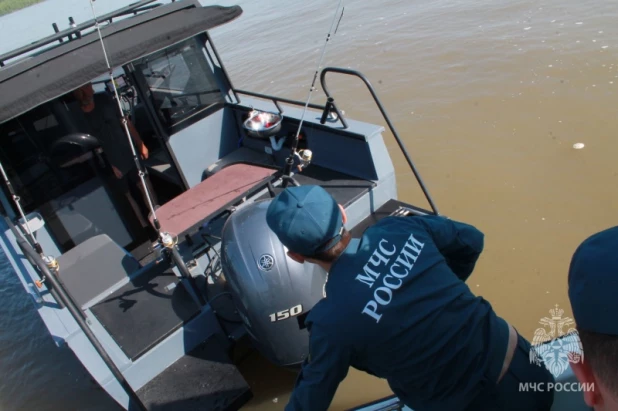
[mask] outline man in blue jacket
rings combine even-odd
[[[568,293],[579,339],[568,339],[572,344],[565,344],[568,350],[581,355],[569,358],[570,365],[576,377],[584,386],[583,394],[585,403],[597,411],[618,411],[618,322],[615,317],[618,310],[618,240],[618,225],[591,235],[580,244],[573,255],[569,267],[568,282],[569,286]]]
[[[544,383],[554,382],[552,375],[542,366],[531,364],[529,360],[530,344],[492,310],[491,305],[481,297],[474,296],[464,281],[469,277],[483,248],[484,235],[474,227],[438,216],[387,217],[366,230],[359,239],[352,239],[345,227],[345,210],[320,186],[289,187],[272,200],[266,215],[268,225],[288,249],[288,255],[296,261],[319,264],[328,274],[323,297],[307,315],[306,324],[310,332],[309,355],[302,368],[286,410],[322,411],[328,409],[339,384],[345,377],[350,366],[387,380],[394,393],[413,411],[504,410],[546,411],[553,404],[553,392],[519,392],[519,382]]]

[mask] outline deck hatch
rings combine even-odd
[[[137,394],[149,410],[171,410],[196,411],[200,410],[219,411],[225,411],[238,410],[251,399],[253,395],[245,379],[229,358],[224,348],[215,337],[211,337],[171,365],[164,371],[138,390]]]
[[[91,311],[127,356],[133,361],[185,323],[199,313],[200,309],[176,275],[170,270],[163,271],[164,267],[143,274],[116,291],[99,303],[91,307]]]

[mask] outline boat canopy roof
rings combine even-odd
[[[41,104],[63,95],[89,82],[93,79],[109,72],[98,34],[96,30],[79,38],[64,42],[43,52],[23,59],[0,69],[0,124],[18,116]],[[160,50],[235,19],[243,13],[239,6],[200,6],[198,2],[188,0],[172,3],[155,8],[150,11],[101,27],[101,31],[110,64],[114,68]]]

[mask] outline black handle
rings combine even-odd
[[[423,191],[433,211],[437,215],[439,215],[438,210],[425,185],[418,172],[403,143],[395,129],[382,104],[368,79],[361,73],[355,70],[332,67],[325,67],[321,73],[320,80],[322,88],[327,98],[331,98],[331,96],[326,85],[325,80],[326,73],[331,72],[355,76],[361,79],[365,84],[371,93],[374,100],[381,112],[387,124],[390,129],[407,161]]]

